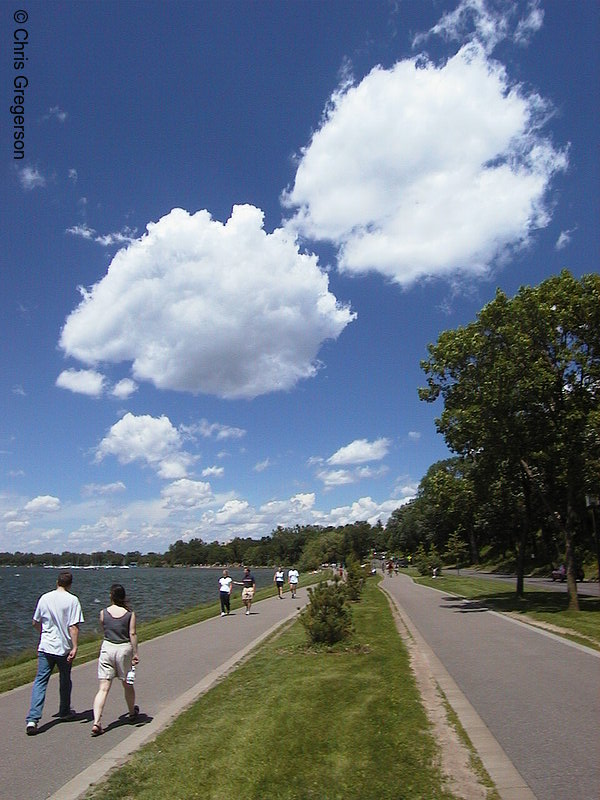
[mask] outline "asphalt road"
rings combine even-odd
[[[567,586],[566,582],[554,581],[550,578],[538,577],[525,577],[525,587],[538,588],[551,591],[567,593]],[[516,576],[482,572],[474,569],[461,569],[460,574],[484,579],[495,580],[499,580],[512,583],[516,585]],[[600,584],[597,582],[577,582],[578,595],[600,597]],[[446,573],[452,575],[456,574],[456,570],[445,570]]]
[[[0,718],[2,722],[0,741],[0,800],[75,800],[91,782],[100,779],[108,769],[124,760],[128,754],[153,737],[179,713],[212,685],[266,636],[296,614],[307,601],[307,589],[300,589],[294,601],[287,592],[282,601],[275,597],[254,604],[250,616],[245,616],[243,609],[235,609],[228,618],[217,617],[140,644],[140,662],[136,675],[136,701],[142,710],[138,722],[131,725],[125,718],[126,707],[121,686],[116,680],[111,689],[103,714],[104,735],[96,738],[91,737],[93,699],[98,688],[97,661],[73,667],[72,707],[79,713],[73,721],[59,723],[52,715],[58,710],[58,676],[54,674],[49,683],[43,716],[36,736],[28,737],[25,733],[25,718],[29,707],[31,684],[0,695]]]
[[[600,654],[504,617],[483,607],[417,584],[405,575],[385,577],[384,586],[409,618],[498,742],[538,800],[597,800],[600,796]]]

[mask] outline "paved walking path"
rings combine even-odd
[[[273,597],[254,604],[250,615],[246,616],[243,608],[234,610],[228,618],[217,617],[140,644],[140,662],[136,679],[136,700],[141,710],[139,721],[131,725],[125,718],[126,707],[120,682],[114,681],[103,714],[104,736],[91,738],[92,702],[98,687],[96,660],[73,668],[72,707],[80,713],[75,720],[59,723],[52,715],[58,708],[58,679],[56,674],[50,679],[43,716],[36,737],[25,736],[25,717],[29,707],[31,684],[0,695],[0,717],[2,724],[0,743],[0,800],[74,800],[91,784],[161,730],[268,635],[295,616],[308,599],[307,589],[300,589],[295,600],[286,592],[283,600]]]
[[[471,603],[414,583],[406,575],[386,576],[382,585],[394,600],[424,648],[430,653],[430,663],[441,675],[451,678],[445,685],[458,690],[449,699],[451,703],[464,703],[472,713],[470,733],[475,740],[483,722],[486,745],[495,755],[499,765],[506,756],[517,770],[506,782],[501,774],[493,775],[499,786],[504,782],[502,798],[531,798],[527,786],[538,800],[597,800],[600,796],[600,653],[564,640]],[[511,784],[515,776],[523,778],[521,786]],[[488,754],[479,750],[485,763]]]
[[[600,753],[598,745],[598,722],[600,718],[600,661],[598,654],[423,586],[416,585],[405,575],[385,577],[382,586],[391,595],[468,731],[506,800],[598,800],[600,784]],[[80,716],[69,723],[60,723],[51,716],[58,704],[58,680],[54,675],[48,688],[45,712],[36,737],[25,737],[24,722],[30,699],[31,684],[0,695],[0,718],[4,727],[0,743],[0,796],[1,800],[75,800],[89,786],[163,728],[273,631],[295,616],[307,600],[307,589],[301,589],[296,600],[273,597],[255,604],[249,617],[239,608],[226,618],[217,617],[141,644],[136,691],[142,714],[136,724],[127,723],[122,688],[114,683],[103,716],[105,735],[91,739],[92,700],[97,689],[96,661],[73,668],[73,704]]]

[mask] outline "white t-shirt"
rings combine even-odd
[[[232,585],[232,577],[222,577],[219,579],[220,591],[230,593]]]
[[[282,570],[277,570],[275,574],[275,578],[276,582],[280,582],[283,583],[284,581],[284,571]]]
[[[298,570],[294,569],[290,569],[288,573],[288,580],[290,584],[294,583],[298,583],[299,578],[299,574]]]
[[[68,591],[56,589],[41,596],[38,601],[33,617],[34,621],[41,623],[42,630],[38,650],[53,655],[64,655],[72,649],[73,644],[69,631],[69,627],[84,622],[84,619],[79,599]]]

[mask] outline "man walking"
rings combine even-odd
[[[59,574],[56,589],[44,594],[39,598],[33,617],[33,624],[41,633],[38,649],[38,669],[32,689],[31,704],[26,723],[26,735],[36,735],[39,721],[42,716],[48,682],[56,665],[59,672],[59,686],[60,702],[58,715],[60,719],[67,719],[72,716],[71,705],[71,670],[78,648],[79,625],[84,619],[80,603],[77,597],[70,593],[73,577],[70,572],[64,571]]]
[[[288,580],[290,588],[292,598],[295,598],[299,580],[299,571],[295,568],[291,568],[288,572]]]

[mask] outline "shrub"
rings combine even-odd
[[[337,579],[332,583],[320,583],[314,588],[308,588],[310,603],[300,615],[301,623],[305,629],[311,642],[316,643],[334,644],[348,637],[352,631],[352,621],[351,612],[347,604],[345,587]]]
[[[363,569],[355,558],[349,558],[347,562],[346,577],[346,595],[349,601],[359,602],[364,586],[365,580],[365,575]]]

